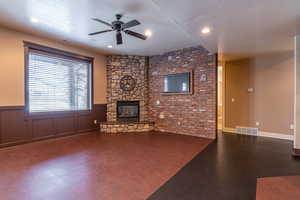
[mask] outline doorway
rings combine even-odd
[[[217,102],[217,129],[220,131],[222,131],[223,127],[223,119],[224,109],[223,105],[224,84],[223,85],[224,77],[224,71],[223,66],[218,66],[217,81],[218,79],[217,86],[217,97],[218,95]]]

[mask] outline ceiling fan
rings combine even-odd
[[[136,20],[132,20],[126,23],[125,22],[119,20],[123,17],[122,16],[121,14],[117,14],[116,17],[117,20],[112,22],[111,24],[102,20],[96,18],[92,18],[92,20],[99,22],[111,28],[109,29],[92,33],[88,34],[91,36],[108,32],[116,31],[116,37],[117,45],[119,45],[123,44],[122,33],[121,33],[122,31],[127,34],[140,39],[145,40],[148,38],[145,35],[132,31],[126,29],[142,24],[140,22]]]

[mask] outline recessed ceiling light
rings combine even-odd
[[[204,34],[207,34],[211,32],[210,28],[208,27],[204,27],[201,32]]]
[[[37,18],[31,17],[30,21],[31,19],[31,22],[36,23],[40,22],[39,21]]]
[[[151,30],[147,30],[146,29],[145,34],[147,37],[151,37],[152,35],[152,31]]]
[[[108,45],[107,48],[113,48],[113,46],[112,45]]]

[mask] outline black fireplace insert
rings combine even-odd
[[[139,122],[139,101],[118,101],[117,104],[117,121],[122,122]]]

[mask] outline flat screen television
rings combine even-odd
[[[164,85],[163,92],[166,93],[177,93],[186,94],[191,93],[191,72],[186,72],[184,73],[173,74],[165,75],[164,78]]]

